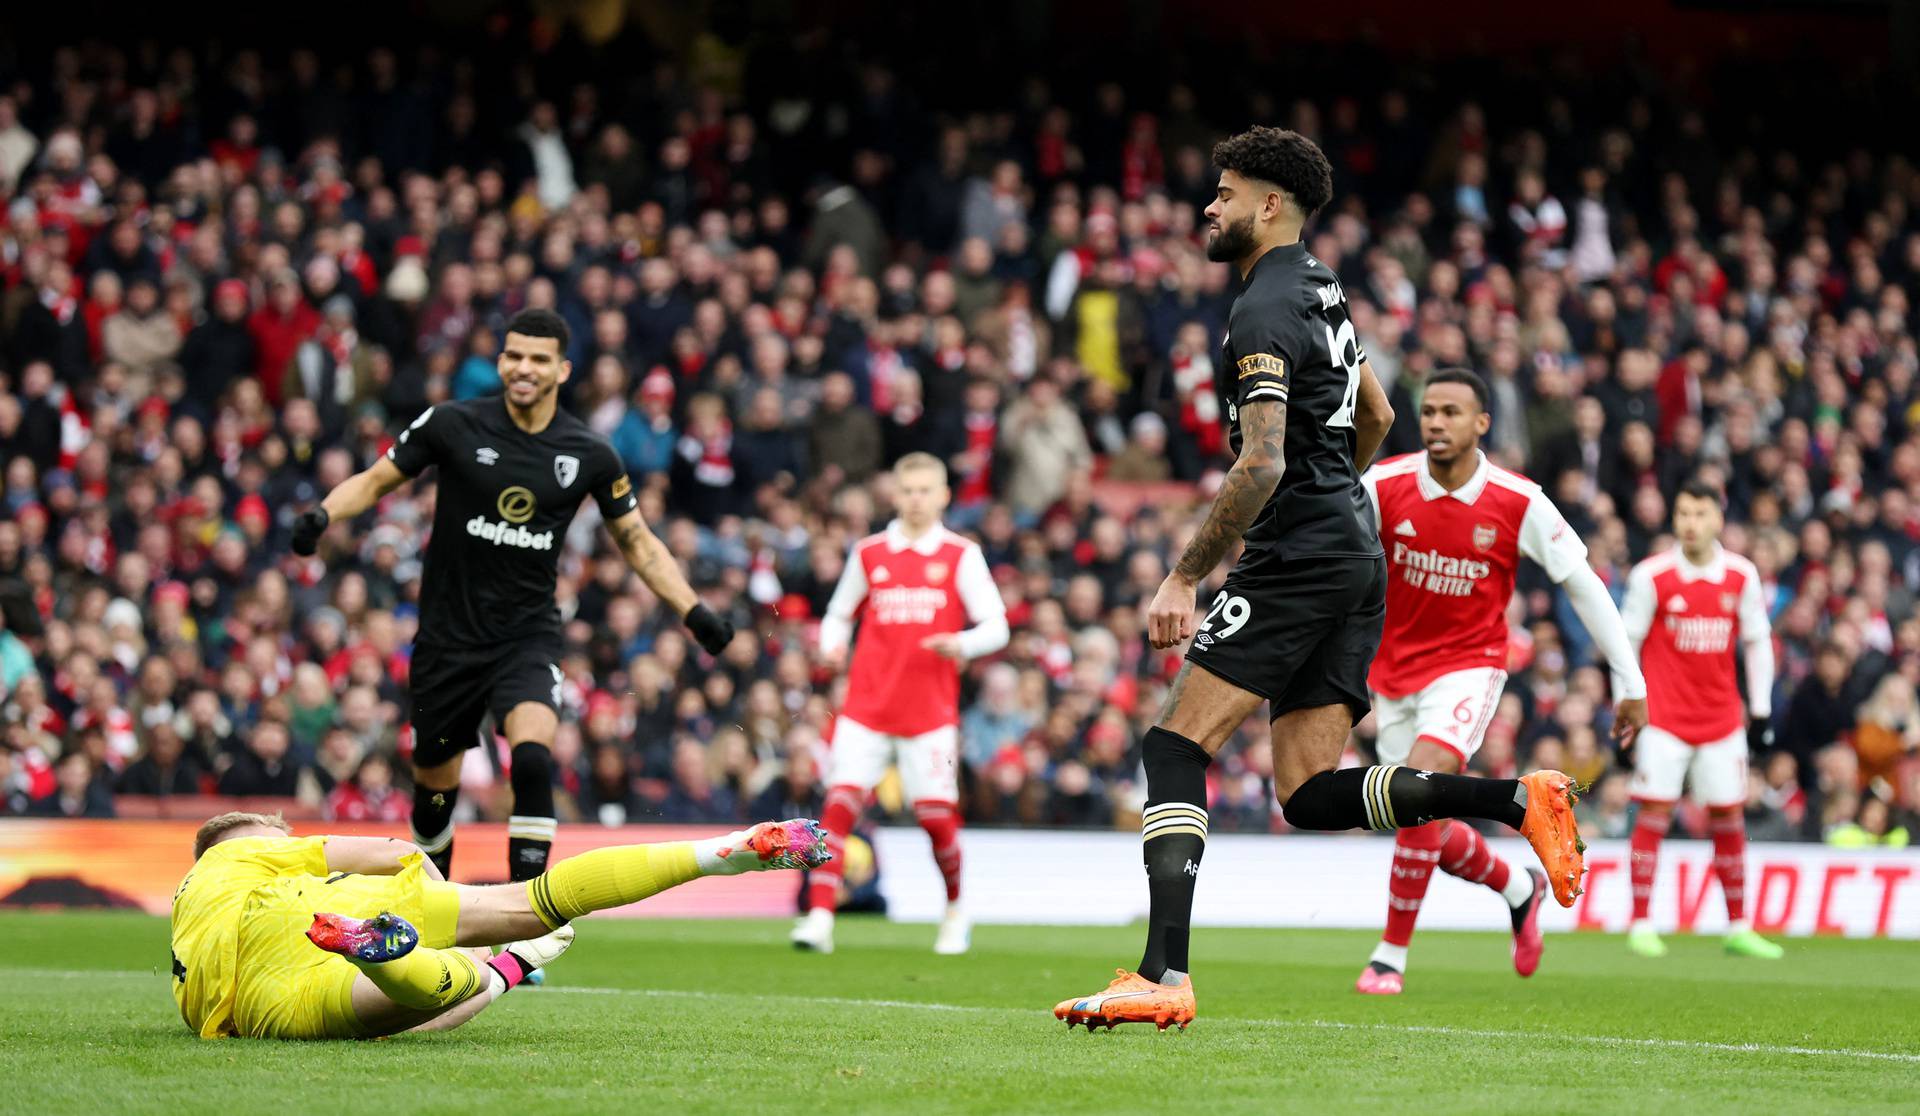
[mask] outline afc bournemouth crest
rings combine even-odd
[[[578,475],[580,462],[577,457],[570,455],[557,455],[554,460],[554,470],[556,479],[562,488],[568,488]]]
[[[929,583],[936,585],[943,583],[948,576],[949,568],[947,564],[942,562],[934,562],[927,564],[925,572]]]
[[[1473,531],[1473,543],[1478,551],[1488,551],[1495,545],[1497,538],[1497,529],[1494,525],[1486,524],[1476,524]]]

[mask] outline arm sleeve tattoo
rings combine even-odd
[[[1196,582],[1207,576],[1252,523],[1272,495],[1285,469],[1284,448],[1286,425],[1286,403],[1262,398],[1242,404],[1239,412],[1243,438],[1241,452],[1231,468],[1206,519],[1190,541],[1175,568],[1188,581]]]

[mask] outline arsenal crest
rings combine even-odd
[[[936,562],[927,564],[926,575],[929,583],[937,585],[942,583],[948,575],[950,569],[946,563]]]
[[[1722,593],[1720,599],[1722,610],[1728,612],[1732,612],[1736,609],[1737,600],[1736,596],[1732,593]]]
[[[1473,531],[1473,545],[1480,551],[1488,551],[1495,545],[1498,533],[1495,525],[1485,524],[1476,524]]]
[[[577,457],[570,455],[557,455],[554,460],[554,470],[557,481],[563,489],[569,487],[577,476],[581,464]]]

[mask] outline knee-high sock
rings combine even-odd
[[[1472,827],[1463,825],[1448,825],[1438,865],[1444,872],[1469,882],[1482,884],[1493,890],[1503,892],[1508,888],[1511,873],[1508,864],[1493,853],[1482,835]]]
[[[514,746],[511,759],[510,778],[514,799],[508,834],[509,880],[516,882],[529,880],[546,870],[556,827],[551,752],[547,745],[535,742],[523,742]]]
[[[1714,808],[1709,811],[1709,828],[1714,850],[1713,865],[1722,887],[1730,923],[1737,925],[1745,923],[1744,880],[1745,837],[1743,807],[1737,806]]]
[[[1206,772],[1212,758],[1198,743],[1156,726],[1148,732],[1142,750],[1147,782],[1147,802],[1143,815],[1143,856],[1151,895],[1147,941],[1138,972],[1149,980],[1162,981],[1169,972],[1183,976],[1188,972],[1191,911],[1208,829]]]
[[[1431,881],[1432,870],[1442,854],[1441,849],[1452,821],[1442,820],[1420,826],[1400,829],[1397,833],[1389,885],[1389,905],[1383,941],[1393,946],[1404,947],[1409,944],[1422,902]]]
[[[533,911],[552,930],[590,911],[624,906],[704,875],[693,841],[656,844],[606,847],[565,859],[526,884]]]
[[[948,903],[956,902],[960,898],[962,855],[959,837],[961,818],[956,803],[935,800],[925,800],[913,803],[917,820],[930,839],[935,860],[944,880]]]
[[[1524,790],[1518,781],[1418,771],[1397,764],[1319,772],[1302,783],[1282,806],[1284,815],[1293,827],[1309,830],[1338,830],[1358,828],[1383,830],[1422,825],[1440,818],[1483,818],[1518,827],[1525,816]]]
[[[811,870],[807,890],[808,910],[835,910],[838,902],[838,890],[843,876],[845,843],[866,803],[866,790],[848,783],[829,787],[824,803],[822,824],[827,834],[827,847],[833,858],[825,864]]]
[[[1639,808],[1630,837],[1630,878],[1632,890],[1632,917],[1636,922],[1649,918],[1651,896],[1656,873],[1659,847],[1670,825],[1671,816],[1667,808],[1651,809],[1644,802]]]
[[[451,879],[450,866],[453,853],[454,825],[452,816],[459,798],[459,788],[434,789],[415,783],[411,819],[411,838],[440,870],[443,877]]]
[[[449,1007],[466,999],[487,987],[492,976],[465,951],[457,948],[445,949],[418,946],[396,960],[378,963],[362,961],[351,957],[346,958],[368,976],[384,995],[396,1003],[409,1008],[431,1010]]]

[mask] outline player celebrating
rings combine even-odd
[[[889,762],[898,762],[901,781],[945,881],[948,906],[934,943],[937,954],[960,954],[970,947],[970,923],[960,904],[961,860],[958,784],[959,664],[1003,648],[1010,638],[1003,602],[978,545],[945,529],[940,518],[950,498],[945,465],[930,453],[903,455],[892,471],[897,520],[855,545],[821,623],[820,654],[836,670],[844,660],[855,615],[861,620],[843,707],[834,723],[823,820],[829,849],[836,858]],[[790,935],[795,946],[830,954],[841,863],[837,860],[810,877],[807,910]]]
[[[1623,611],[1629,634],[1640,651],[1649,684],[1649,724],[1634,751],[1633,795],[1639,807],[1630,839],[1633,913],[1628,946],[1640,956],[1661,957],[1667,950],[1648,917],[1659,848],[1685,784],[1707,808],[1714,851],[1712,864],[1721,883],[1729,921],[1724,944],[1730,954],[1777,960],[1785,951],[1751,929],[1745,914],[1744,885],[1747,713],[1758,731],[1770,717],[1774,668],[1771,629],[1756,568],[1748,559],[1725,551],[1717,540],[1724,522],[1721,495],[1709,484],[1696,480],[1683,484],[1674,501],[1673,524],[1677,545],[1640,563],[1631,572]],[[1748,695],[1744,710],[1738,689],[1733,647],[1736,634],[1743,653]]]
[[[421,587],[420,626],[411,661],[413,837],[445,875],[449,873],[462,752],[478,743],[481,720],[489,711],[512,746],[510,773],[515,805],[509,824],[509,879],[523,881],[544,872],[555,830],[551,753],[561,699],[560,622],[554,599],[561,536],[590,492],[621,552],[650,589],[681,618],[704,649],[716,655],[733,639],[732,625],[698,600],[673,558],[640,518],[630,480],[610,442],[557,405],[556,389],[570,377],[568,325],[551,310],[524,310],[508,323],[498,365],[505,396],[436,405],[417,417],[382,459],[342,483],[295,521],[291,545],[297,554],[311,555],[329,522],[357,517],[430,465],[439,465],[434,519]]]
[[[1359,345],[1338,278],[1300,241],[1304,222],[1332,197],[1331,167],[1317,144],[1292,131],[1258,127],[1217,144],[1212,159],[1221,170],[1215,201],[1206,208],[1208,258],[1232,263],[1245,284],[1232,308],[1216,378],[1236,459],[1211,510],[1148,609],[1148,639],[1159,649],[1195,637],[1159,721],[1142,743],[1148,785],[1142,839],[1151,902],[1145,950],[1137,972],[1122,971],[1103,993],[1064,1001],[1054,1011],[1070,1025],[1137,1021],[1186,1026],[1196,1009],[1187,958],[1191,909],[1207,831],[1206,771],[1214,754],[1264,700],[1270,705],[1275,794],[1290,824],[1305,830],[1396,829],[1441,818],[1480,817],[1516,825],[1540,853],[1558,901],[1571,905],[1583,867],[1571,806],[1571,781],[1559,772],[1537,772],[1518,781],[1421,771],[1397,763],[1335,771],[1353,724],[1370,708],[1365,678],[1382,630],[1387,574],[1377,526],[1360,478],[1392,421],[1392,410]],[[1195,629],[1196,588],[1239,539],[1245,550]]]
[[[172,911],[172,989],[186,1025],[202,1038],[237,1036],[290,1039],[369,1037],[409,1030],[438,1031],[458,1026],[571,946],[573,917],[638,901],[695,878],[767,869],[816,867],[828,856],[818,823],[804,820],[766,823],[710,840],[601,848],[562,861],[526,883],[485,886],[450,885],[417,846],[392,838],[330,836],[295,838],[280,816],[230,812],[208,820],[195,837],[195,863],[176,891]],[[458,947],[506,946],[500,954]]]
[[[1490,427],[1485,384],[1475,372],[1449,369],[1428,376],[1419,417],[1425,451],[1378,464],[1363,476],[1389,556],[1385,632],[1367,680],[1377,709],[1379,762],[1452,773],[1462,771],[1482,742],[1506,681],[1507,608],[1521,555],[1537,563],[1560,585],[1613,671],[1616,737],[1627,741],[1646,721],[1645,686],[1628,635],[1606,587],[1587,564],[1585,547],[1538,485],[1492,464],[1478,445]],[[1401,993],[1410,938],[1434,865],[1461,879],[1483,884],[1506,898],[1512,918],[1514,966],[1523,978],[1537,970],[1543,946],[1537,920],[1545,882],[1536,869],[1513,872],[1471,826],[1440,820],[1397,830],[1385,934],[1355,986],[1363,994]]]

